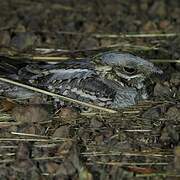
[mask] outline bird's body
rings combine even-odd
[[[117,53],[111,52],[99,54],[95,57],[78,61],[76,60],[72,60],[55,64],[41,63],[27,63],[27,64],[17,68],[15,73],[11,73],[11,75],[8,75],[22,82],[53,92],[69,97],[83,101],[92,103],[100,106],[116,108],[125,107],[136,104],[138,100],[146,98],[146,93],[144,84],[144,80],[152,73],[162,73],[153,64],[138,57],[130,54]],[[0,68],[3,64],[2,62]]]

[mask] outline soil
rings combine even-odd
[[[88,113],[80,113],[74,106],[57,109],[50,100],[39,95],[30,99],[12,99],[5,97],[0,98],[1,111],[0,116],[0,179],[72,179],[87,180],[98,179],[103,180],[114,179],[180,179],[180,173],[180,60],[180,39],[179,35],[180,23],[180,1],[176,0],[172,1],[163,0],[159,1],[151,0],[116,0],[112,1],[104,0],[80,1],[54,0],[8,0],[0,2],[0,59],[10,58],[14,64],[21,60],[43,60],[54,57],[83,58],[101,52],[112,50],[132,53],[152,61],[164,71],[163,75],[152,77],[153,85],[148,91],[151,95],[149,100],[141,102],[137,105],[121,110],[114,114],[96,111]]]

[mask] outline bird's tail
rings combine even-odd
[[[21,60],[16,59],[18,60],[16,60],[4,57],[0,57],[0,76],[12,77],[12,75],[18,75],[18,73],[19,69],[23,67],[27,64],[28,64],[28,62]]]

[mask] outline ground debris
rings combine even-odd
[[[41,60],[45,61],[73,59],[77,60],[95,55],[100,52],[109,51],[122,51],[138,55],[156,63],[164,73],[150,78],[153,82],[148,89],[151,98],[135,106],[119,110],[115,113],[105,113],[101,111],[80,113],[73,105],[60,107],[56,104],[52,107],[52,99],[48,97],[4,82],[0,82],[0,92],[2,96],[0,100],[0,133],[0,179],[48,179],[52,180],[63,179],[95,180],[144,179],[179,179],[180,166],[179,162],[180,114],[180,88],[179,79],[180,39],[179,35],[180,23],[179,17],[180,8],[178,0],[170,1],[155,1],[149,0],[129,1],[122,1],[116,0],[112,3],[107,0],[101,1],[81,1],[47,0],[43,1],[19,0],[0,1],[0,60],[9,60],[16,64],[24,60],[33,61]],[[9,69],[5,69],[0,65],[0,71],[8,73]],[[13,99],[7,99],[10,95]]]

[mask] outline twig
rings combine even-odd
[[[60,61],[72,59],[70,57],[66,56],[54,56],[56,57],[52,56],[35,56],[31,57],[32,60],[45,61]],[[150,62],[157,63],[180,63],[180,59],[149,59]],[[83,57],[82,57],[77,57],[73,59],[79,60],[84,59]],[[146,48],[148,49],[147,46]]]
[[[6,145],[2,145],[1,144],[0,149],[17,149],[19,147],[17,146]]]
[[[15,153],[8,153],[4,154],[0,154],[0,157],[11,156],[15,156]]]
[[[43,61],[59,61],[70,60],[71,58],[67,56],[61,56],[57,57],[56,55],[56,57],[50,56],[34,56],[30,59],[34,60]],[[157,63],[180,63],[180,59],[149,59],[150,62]],[[73,59],[80,60],[85,58],[78,57]]]
[[[13,159],[3,159],[5,160],[0,160],[1,165],[2,164],[9,163],[16,161]]]
[[[150,59],[149,61],[153,62],[154,63],[180,63],[180,59]]]
[[[172,37],[180,35],[177,33],[153,33],[145,34],[141,33],[143,34],[119,34],[121,35],[115,34],[95,34],[94,36],[97,38],[152,38],[163,37],[167,38],[168,37]]]
[[[9,126],[7,127],[12,126],[17,126],[23,123],[19,122],[0,122],[0,126]]]
[[[45,48],[37,48],[34,50],[41,52],[39,53],[44,54],[44,56],[42,55],[39,56],[38,54],[37,56],[27,55],[17,56],[5,54],[0,54],[1,56],[15,60],[19,60],[20,59],[24,60],[24,59],[28,60],[37,61],[53,61],[57,62],[60,61],[71,60],[72,59],[71,55],[74,54],[79,53],[83,53],[89,51],[111,50],[107,48],[117,47],[115,46],[119,47],[119,44],[114,44],[116,45],[111,45],[107,47],[99,47],[90,49],[74,50],[53,49]],[[180,63],[180,59],[147,59],[151,62],[156,63]],[[139,48],[146,50],[153,50],[157,49],[156,47],[138,46],[131,46],[138,49]],[[86,57],[73,57],[73,59],[77,60],[81,60],[85,58]],[[58,55],[58,53],[64,53],[67,55]],[[52,53],[57,53],[56,56],[52,56]],[[124,46],[128,47],[128,44],[124,45]]]
[[[50,143],[46,144],[35,144],[32,146],[39,148],[49,148],[59,146],[59,144],[55,144],[56,142],[53,144],[48,144]],[[6,145],[2,145],[1,144],[0,149],[17,149],[18,147],[19,146],[14,146],[16,145],[12,146],[8,145],[10,146]]]
[[[52,57],[48,56],[34,56],[30,59],[34,60],[43,61],[41,60],[46,61],[59,61],[63,60],[61,61],[65,60],[69,60],[71,58],[69,57],[65,57],[61,56],[63,57],[58,56],[60,57],[56,57],[50,56]],[[80,58],[76,57],[78,58],[74,58],[78,60],[78,59],[82,59],[84,58]]]
[[[15,135],[24,136],[28,136],[35,137],[39,138],[37,137],[42,138],[47,138],[48,139],[50,137],[46,136],[34,134],[22,133],[15,132],[11,132],[11,134]]]
[[[140,129],[129,130],[131,129],[127,130],[123,130],[126,132],[151,132],[153,130]]]
[[[94,165],[94,163],[102,165],[118,166],[122,167],[123,166],[149,166],[153,165],[162,166],[166,166],[169,164],[165,162],[155,163],[157,162],[145,163],[138,163],[134,162],[136,163],[120,162],[106,162],[96,161],[94,162],[88,162],[85,164],[90,165]],[[43,160],[47,160],[62,159],[62,156],[53,156],[51,157],[38,157],[32,158],[33,160],[38,161]],[[9,159],[5,160],[0,160],[0,163],[7,163],[15,161],[15,159]]]
[[[29,138],[0,138],[0,142],[3,141],[20,141],[35,142],[60,142],[69,140],[73,140],[69,138],[62,138],[54,139],[56,138],[50,139],[39,139],[35,138],[37,139]]]
[[[0,121],[1,119],[0,124],[2,121],[3,120],[9,120],[13,118],[9,115],[7,114],[1,114],[2,110],[1,108],[0,113]]]
[[[92,157],[96,156],[94,157],[99,156],[138,156],[142,157],[140,156],[145,157],[164,157],[162,158],[167,157],[174,157],[174,155],[172,154],[165,154],[149,153],[144,153],[142,152],[138,153],[128,152],[130,153],[126,152],[111,152],[107,153],[101,152],[96,152],[92,151],[94,152],[85,152],[80,154],[86,157],[91,157],[92,155]]]
[[[54,97],[57,97],[63,100],[79,104],[85,106],[96,109],[108,112],[109,113],[115,113],[118,112],[114,110],[101,107],[88,103],[77,100],[67,97],[63,96],[58,94],[52,93],[48,91],[37,88],[27,85],[21,83],[5,78],[0,78],[0,81],[6,82],[14,85],[28,89],[34,91],[44,94]]]
[[[62,159],[62,156],[48,156],[46,157],[36,157],[32,159],[38,161],[43,160],[51,160]],[[68,154],[66,153],[62,153],[62,155]]]
[[[139,114],[141,112],[138,110],[127,110],[129,111],[124,111],[121,113],[126,114]]]
[[[162,37],[166,38],[171,37],[179,36],[179,33],[147,33],[131,34],[133,33],[127,34],[108,34],[90,33],[92,34],[88,33],[89,34],[76,32],[64,31],[59,31],[55,33],[60,34],[69,35],[73,36],[71,35],[78,36],[83,36],[87,35],[92,37],[101,38],[114,38],[112,39],[121,38],[155,38]],[[47,31],[42,31],[45,33],[50,33]]]
[[[106,51],[112,49],[120,47],[125,48],[123,47],[128,48],[138,49],[145,50],[158,50],[159,48],[155,46],[149,46],[135,45],[127,43],[115,43],[117,44],[112,44],[105,46],[96,47],[88,49],[71,50],[61,49],[54,49],[50,48],[52,49],[46,48],[37,48],[34,50],[39,51],[43,53],[50,53],[54,52],[61,53],[79,53],[84,52],[106,50]]]
[[[169,164],[166,162],[162,162],[158,163],[154,162],[144,163],[135,163],[137,162],[133,163],[119,162],[106,162],[96,161],[92,163],[90,162],[89,162],[86,164],[93,165],[94,165],[94,163],[102,165],[106,165],[117,166],[149,166],[153,165],[162,166],[166,166]]]
[[[149,174],[136,174],[135,177],[141,177],[139,178],[148,177],[146,178],[151,177],[156,177],[157,180],[157,176],[169,177],[170,179],[170,177],[173,178],[180,178],[180,175],[178,174],[163,173],[162,173],[153,173]]]

